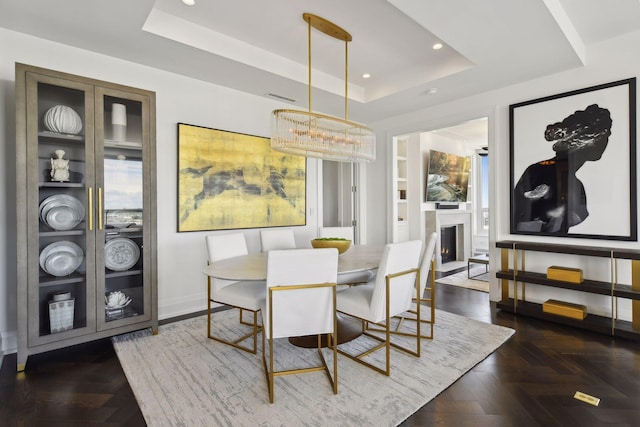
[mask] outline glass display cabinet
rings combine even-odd
[[[144,328],[157,332],[157,305],[155,147],[155,93],[22,64],[16,64],[17,239],[18,266],[18,371],[24,370],[29,355]]]

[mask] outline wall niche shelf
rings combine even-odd
[[[496,306],[504,311],[536,318],[636,341],[640,341],[640,250],[603,247],[577,246],[516,241],[497,241],[495,246],[501,249],[501,271],[496,272],[496,277],[501,280],[501,289],[502,297]],[[525,260],[525,251],[565,254],[587,257],[609,258],[611,261],[610,282],[585,279],[581,284],[547,279],[545,273],[526,271]],[[578,292],[607,296],[611,298],[611,312],[609,316],[588,314],[583,321],[543,312],[542,304],[526,301],[525,287],[527,283],[554,288],[565,289]],[[632,321],[619,320],[617,310],[617,298],[632,300]],[[618,260],[631,260],[631,284],[617,283],[618,273]],[[512,260],[510,269],[510,254]]]

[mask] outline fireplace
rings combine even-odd
[[[451,226],[441,227],[440,234],[441,258],[441,263],[446,263],[458,260],[457,259],[457,226],[453,225]]]
[[[466,261],[471,255],[472,240],[471,231],[471,210],[439,210],[425,211],[425,230],[427,235],[435,231],[439,237],[436,243],[436,269],[440,269],[443,263],[454,261]],[[442,230],[453,226],[454,230],[449,232],[454,236],[443,237]],[[453,237],[453,248],[443,249],[447,246],[446,239],[451,240]],[[453,257],[450,261],[446,259],[445,251]]]

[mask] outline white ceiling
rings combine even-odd
[[[0,27],[6,28],[188,76],[261,96],[270,93],[295,100],[297,108],[307,109],[307,24],[301,19],[304,12],[316,14],[335,23],[351,33],[353,40],[349,45],[349,118],[365,123],[542,76],[582,66],[588,62],[588,46],[623,34],[640,30],[640,0],[348,0],[235,0],[231,1],[197,0],[195,6],[186,6],[179,0],[0,0]],[[344,116],[344,43],[312,30],[313,111]],[[434,52],[431,47],[437,40],[445,44],[443,49]],[[373,76],[367,81],[360,76],[366,72]],[[437,94],[428,94],[431,88],[437,88]]]

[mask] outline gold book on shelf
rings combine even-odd
[[[575,283],[583,283],[583,273],[581,269],[575,268],[556,266],[550,266],[547,270],[547,279]]]
[[[543,312],[558,315],[575,319],[579,320],[583,320],[587,314],[587,308],[583,305],[566,302],[555,300],[550,299],[543,303]]]

